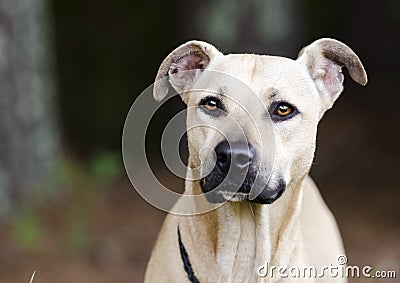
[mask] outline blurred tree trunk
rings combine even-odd
[[[55,130],[55,120],[53,102],[54,87],[51,75],[52,54],[49,47],[48,22],[46,0],[0,0],[0,216],[8,211],[14,205],[33,196],[34,192],[44,188],[49,189],[50,171],[53,166],[58,146],[58,136]]]

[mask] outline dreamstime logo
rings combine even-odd
[[[288,267],[284,266],[278,266],[270,265],[266,262],[257,269],[257,273],[260,277],[281,278],[324,278],[328,277],[335,278],[358,278],[362,277],[369,278],[396,278],[396,271],[392,270],[387,271],[381,270],[374,270],[371,266],[367,265],[361,267],[354,265],[346,265],[348,261],[347,257],[344,254],[337,257],[337,264],[331,264],[319,267],[311,266],[292,266]]]
[[[253,113],[268,113],[263,102],[247,85],[236,78],[220,72],[204,70],[200,80],[195,83],[190,90],[190,95],[194,96],[186,109],[177,113],[172,117],[163,130],[161,141],[161,152],[164,163],[170,172],[192,184],[207,176],[216,164],[215,144],[211,141],[226,139],[229,144],[238,140],[248,142],[248,133],[251,129],[252,142],[259,143],[259,149],[268,148],[268,152],[258,152],[259,160],[257,166],[267,159],[271,168],[273,167],[275,150],[274,129],[269,119],[256,118]],[[224,203],[212,203],[205,200],[205,195],[213,192],[198,194],[190,193],[179,194],[164,186],[153,173],[148,161],[146,153],[147,132],[150,121],[163,104],[178,94],[170,92],[166,98],[160,104],[153,100],[153,84],[147,88],[137,97],[127,115],[123,130],[122,145],[122,151],[125,168],[131,183],[137,191],[147,202],[160,209],[171,213],[183,215],[191,215],[204,213],[220,206]],[[235,111],[229,113],[221,109],[222,113],[218,119],[205,115],[199,108],[200,99],[208,96],[218,96]],[[196,168],[188,167],[181,161],[179,153],[179,141],[185,133],[197,147],[190,149],[200,161]],[[270,173],[263,172],[263,176],[257,172],[256,181],[267,183],[271,176],[272,168]],[[252,188],[249,195],[250,200],[258,196],[261,190]],[[169,78],[167,77],[154,84],[168,85]],[[229,93],[234,95],[226,96],[220,86],[229,87]],[[245,178],[245,174],[234,190],[238,191]],[[251,105],[244,105],[242,101],[248,101],[251,95]],[[215,190],[225,185],[227,181],[223,180]],[[180,198],[181,200],[178,205],[173,206]],[[267,136],[271,138],[260,138]]]

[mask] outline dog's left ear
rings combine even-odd
[[[367,82],[367,75],[361,62],[357,55],[346,45],[339,41],[327,38],[323,38],[316,41],[302,49],[299,54],[297,61],[303,64],[307,67],[309,73],[315,84],[317,89],[321,96],[326,110],[332,107],[334,102],[343,90],[343,83],[344,77],[342,73],[342,67],[347,68],[349,74],[352,79],[359,84],[364,86]]]

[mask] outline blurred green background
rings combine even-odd
[[[125,117],[136,96],[152,83],[160,63],[173,48],[190,39],[207,40],[225,53],[243,52],[279,55],[294,58],[302,47],[321,37],[331,37],[341,40],[353,48],[365,65],[369,78],[367,88],[359,87],[349,79],[345,79],[345,92],[320,125],[316,161],[311,173],[338,219],[351,264],[368,264],[384,270],[395,269],[400,273],[400,228],[399,191],[400,125],[397,110],[400,100],[396,86],[399,74],[400,26],[400,4],[399,0],[371,1],[264,0],[144,1],[0,0],[0,282],[28,282],[32,271],[36,270],[35,282],[141,282],[154,240],[165,215],[142,200],[133,189],[125,175],[120,151],[122,131]],[[159,136],[169,117],[185,106],[176,98],[155,116],[151,133],[153,142],[149,146],[154,165],[159,169],[158,176],[170,187],[183,187],[183,182],[161,167],[159,153]],[[371,279],[366,282],[391,282],[395,281]],[[365,282],[360,278],[351,282]]]

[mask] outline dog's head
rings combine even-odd
[[[188,107],[187,118],[189,153],[189,168],[199,168],[198,183],[210,202],[236,201],[250,201],[264,204],[273,202],[281,196],[287,186],[300,180],[310,171],[315,149],[317,125],[326,110],[330,108],[343,90],[343,80],[342,67],[347,68],[349,74],[353,80],[362,85],[366,85],[367,79],[365,71],[358,57],[349,47],[338,41],[331,39],[319,39],[303,49],[296,60],[281,57],[247,54],[235,54],[223,55],[213,46],[207,43],[198,41],[190,41],[174,50],[161,64],[154,87],[154,98],[159,101],[165,98],[170,84],[179,94]]]

